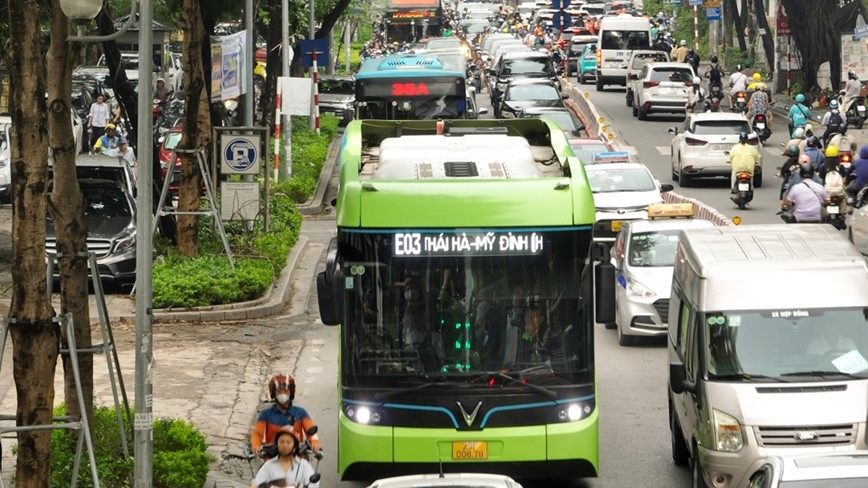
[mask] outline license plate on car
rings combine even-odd
[[[712,150],[726,151],[732,148],[732,145],[726,144],[716,144],[712,146]]]
[[[738,186],[738,190],[741,191],[749,191],[750,189],[750,185],[747,183],[739,183]]]
[[[766,124],[764,123],[757,123],[757,128],[760,129],[764,129],[766,128]]]
[[[488,456],[488,445],[487,441],[457,441],[452,443],[452,456],[453,460],[485,460]]]
[[[839,207],[840,206],[827,206],[826,208],[828,213],[831,214],[837,214],[840,212]]]
[[[616,233],[619,232],[623,224],[623,221],[619,221],[615,220],[616,221],[611,221],[610,224],[611,231]]]

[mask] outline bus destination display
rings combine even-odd
[[[440,256],[444,257],[467,256],[493,256],[504,255],[525,256],[542,254],[544,247],[543,235],[536,232],[516,232],[496,233],[492,232],[478,233],[418,233],[394,233],[392,247],[394,257],[415,257],[419,256],[430,257]]]

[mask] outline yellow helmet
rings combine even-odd
[[[758,82],[762,81],[762,77],[760,73],[759,72],[755,72],[752,76],[753,81]]]
[[[107,130],[110,129],[114,129],[117,127],[112,123],[107,123],[105,126],[106,131]]]
[[[826,147],[824,155],[829,158],[834,158],[839,156],[839,151],[837,146],[833,145],[830,145]]]

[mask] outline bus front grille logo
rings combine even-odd
[[[482,404],[482,401],[478,402],[472,412],[468,414],[461,402],[456,401],[459,408],[467,426],[471,427],[477,415]]]

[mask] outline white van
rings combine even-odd
[[[651,24],[647,18],[632,16],[628,14],[603,17],[600,23],[597,54],[596,85],[597,91],[603,91],[605,85],[609,84],[626,85],[626,79],[627,63],[632,50],[647,50],[651,48]]]
[[[776,225],[732,226],[682,231],[677,249],[669,307],[668,355],[669,359],[669,414],[673,461],[685,465],[692,459],[694,487],[739,488],[747,485],[751,470],[769,456],[867,449],[868,380],[868,265],[852,244],[837,230],[826,224],[782,224]]]

